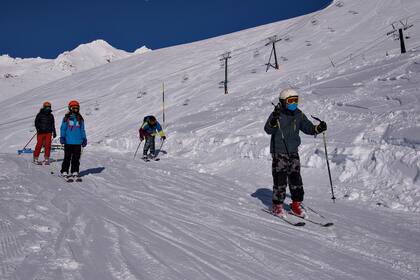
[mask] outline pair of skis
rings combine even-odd
[[[33,164],[42,166],[43,165],[50,165],[52,161],[50,160],[46,160],[42,161],[33,161]]]
[[[147,162],[154,161],[158,161],[161,159],[157,157],[152,158],[144,157],[143,158],[142,157],[143,161]]]
[[[78,175],[67,175],[65,176],[60,174],[59,177],[63,178],[66,182],[70,183],[75,182],[82,182],[82,178]]]
[[[331,222],[323,222],[309,218],[306,217],[306,218],[293,214],[295,213],[289,212],[288,213],[288,214],[299,219],[300,219],[304,220],[299,222],[294,222],[287,218],[287,216],[279,216],[274,214],[271,209],[264,208],[263,211],[272,215],[280,219],[290,225],[299,227],[304,226],[305,226],[306,223],[302,221],[304,221],[321,226],[322,227],[329,227],[335,225]]]

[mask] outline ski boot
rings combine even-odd
[[[42,165],[42,162],[39,161],[38,157],[34,157],[33,159],[33,163],[37,165]]]
[[[158,161],[161,159],[157,157],[155,153],[150,153],[148,157],[150,161],[151,160]]]
[[[64,171],[65,172],[61,171],[60,174],[60,176],[64,178],[67,182],[72,182],[74,181],[72,177],[69,173]]]
[[[79,172],[73,172],[72,175],[73,179],[77,182],[81,182],[82,180],[80,176]]]
[[[273,215],[275,215],[281,217],[286,217],[286,212],[284,211],[283,206],[282,204],[273,204],[272,211]]]
[[[45,158],[43,162],[44,165],[50,165],[50,159],[49,158]]]
[[[305,211],[301,206],[301,202],[297,201],[293,201],[290,208],[291,208],[291,213],[302,218],[306,218],[307,216],[307,215]]]

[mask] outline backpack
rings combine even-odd
[[[148,121],[155,119],[153,120],[157,121],[155,117],[152,115],[147,115],[149,116],[145,116],[143,120],[143,123],[147,122],[148,123],[150,122]]]

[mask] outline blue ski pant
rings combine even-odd
[[[150,150],[150,154],[154,156],[155,154],[155,136],[148,136],[145,138],[145,142],[143,151],[143,155],[145,156],[147,155],[149,150]]]

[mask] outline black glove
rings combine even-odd
[[[270,126],[272,127],[276,127],[277,126],[277,122],[280,116],[281,109],[279,105],[277,105],[272,113],[272,118],[270,122]]]
[[[53,135],[53,139],[57,137],[56,131],[55,133],[54,131],[52,137]]]
[[[317,133],[318,134],[319,134],[327,130],[327,126],[326,122],[322,121],[316,126],[316,128],[315,129]]]
[[[277,119],[279,118],[281,110],[281,105],[279,104],[277,105],[276,105],[274,110],[273,113],[273,117]]]
[[[166,140],[166,136],[162,136],[161,138],[162,140]]]

